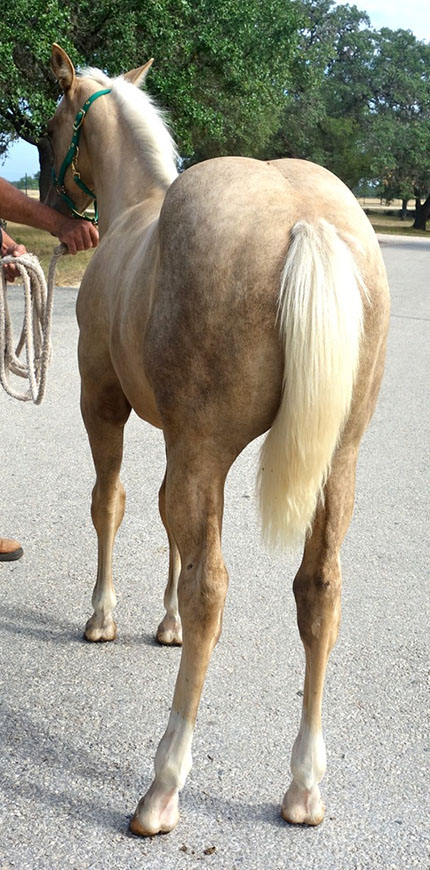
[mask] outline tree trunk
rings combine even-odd
[[[419,196],[416,196],[416,214],[414,223],[413,228],[422,230],[426,230],[426,225],[427,221],[430,217],[430,194],[422,205]]]
[[[51,145],[47,136],[42,136],[37,143],[39,155],[40,172],[39,185],[40,201],[44,202],[50,188],[52,180],[52,176],[53,158]]]
[[[402,201],[401,217],[401,221],[405,221],[407,218],[407,212],[408,198],[403,198]]]

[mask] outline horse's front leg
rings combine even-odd
[[[133,833],[145,836],[172,830],[179,820],[178,793],[184,784],[192,763],[191,744],[200,697],[211,654],[220,634],[222,615],[228,580],[220,548],[224,480],[226,471],[214,468],[202,457],[191,456],[176,449],[168,453],[166,488],[166,505],[168,522],[179,548],[182,562],[178,588],[179,604],[183,633],[181,661],[170,715],[166,731],[159,745],[155,759],[155,777],[149,790],[139,803],[131,823]]]
[[[165,616],[158,627],[156,636],[159,643],[169,645],[182,645],[182,628],[178,605],[178,584],[181,567],[181,561],[179,551],[168,524],[166,512],[165,499],[165,495],[166,483],[164,479],[159,492],[159,512],[167,534],[169,543],[169,569],[168,582],[165,591],[164,598]]]
[[[285,795],[282,807],[282,817],[289,822],[317,825],[324,819],[325,807],[320,794],[319,784],[326,770],[326,751],[322,733],[321,712],[325,674],[329,655],[337,637],[341,611],[341,573],[339,557],[339,549],[349,524],[353,506],[356,457],[356,448],[345,448],[338,451],[325,490],[325,503],[318,507],[311,536],[306,543],[302,563],[294,582],[294,592],[296,601],[298,625],[306,656],[306,665],[301,722],[299,731],[292,750],[291,762],[292,782]]]
[[[91,390],[87,390],[83,381],[82,386],[81,405],[83,418],[88,434],[97,476],[92,495],[91,513],[98,540],[98,559],[97,578],[92,597],[94,612],[86,624],[85,633],[86,639],[93,642],[114,640],[116,633],[116,624],[113,619],[112,613],[116,603],[116,599],[112,576],[112,556],[115,536],[123,517],[125,504],[125,491],[119,478],[123,449],[123,429],[130,412],[130,407],[118,384],[111,384],[95,394],[93,384]]]

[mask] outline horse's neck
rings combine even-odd
[[[160,211],[169,184],[161,184],[156,178],[149,161],[145,160],[138,142],[134,139],[133,132],[127,129],[120,130],[119,125],[114,125],[109,132],[103,131],[103,138],[98,137],[95,130],[90,146],[95,157],[92,162],[93,166],[94,182],[98,207],[100,236],[104,235],[112,224],[125,212],[139,203],[148,202],[151,212]],[[101,147],[101,142],[106,143]]]

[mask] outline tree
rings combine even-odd
[[[415,228],[425,229],[430,212],[430,45],[417,40],[411,32],[402,30],[392,31],[384,27],[376,36],[377,46],[372,67],[373,98],[370,104],[371,111],[368,128],[373,150],[372,169],[382,179],[387,197],[400,197],[403,201],[403,212],[405,212],[408,199],[415,196],[416,208]],[[422,206],[421,198],[426,200]]]
[[[47,139],[41,135],[46,122],[55,109],[58,90],[54,79],[49,70],[50,45],[60,37],[66,49],[76,56],[67,34],[69,25],[67,11],[55,0],[16,0],[15,4],[7,4],[0,15],[0,126],[1,132],[0,145],[4,154],[10,142],[19,137],[38,147],[40,164],[48,167],[50,162],[42,158],[48,147]]]
[[[366,180],[381,183],[387,198],[402,197],[404,215],[408,199],[414,196],[416,200],[416,227],[424,227],[430,214],[430,46],[418,40],[410,31],[384,29],[377,31],[370,28],[367,15],[348,5],[333,7],[333,0],[301,0],[302,20],[300,31],[300,49],[293,67],[293,85],[284,111],[282,127],[273,140],[274,154],[286,153],[314,160],[335,172],[352,188]]]
[[[299,33],[299,50],[293,64],[293,81],[284,110],[281,128],[273,140],[271,153],[276,156],[294,156],[310,159],[330,169],[352,187],[369,174],[370,157],[362,124],[368,96],[368,83],[363,77],[363,67],[372,51],[372,31],[368,30],[369,20],[367,14],[350,5],[334,6],[333,0],[302,0],[298,5],[301,11],[301,23]]]
[[[57,86],[49,71],[50,46],[54,40],[64,47],[75,64],[97,66],[114,75],[136,66],[154,55],[156,60],[149,84],[151,91],[168,111],[181,154],[187,163],[210,156],[228,153],[256,154],[261,151],[278,126],[297,40],[297,11],[293,0],[169,0],[148,0],[144,7],[131,0],[46,0],[17,0],[0,16],[0,125],[6,138],[18,135],[42,149],[45,143],[41,134],[47,119],[53,113],[58,95]],[[18,44],[16,25],[18,19],[20,23]]]
[[[19,180],[11,182],[13,186],[19,189],[32,190],[38,190],[39,186],[40,173],[38,172],[31,176],[26,175],[20,178]]]

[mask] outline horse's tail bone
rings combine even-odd
[[[314,224],[301,221],[294,225],[291,232],[291,241],[282,275],[278,308],[278,324],[285,355],[282,399],[277,415],[261,449],[259,476],[263,536],[269,545],[292,545],[309,532],[319,497],[323,499],[323,488],[329,474],[332,458],[349,413],[358,364],[363,318],[362,294],[367,295],[349,247],[339,237],[335,228],[323,219]]]

